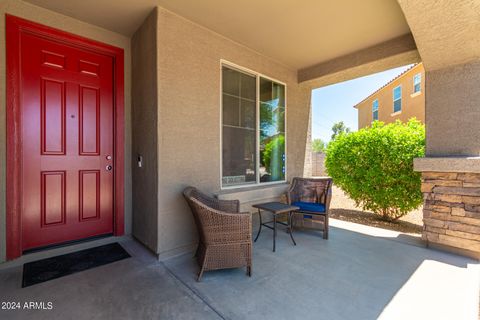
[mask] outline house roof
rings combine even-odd
[[[376,94],[384,88],[396,80],[403,77],[404,76],[409,72],[414,69],[421,66],[423,64],[421,63],[417,63],[419,64],[415,64],[408,68],[404,71],[392,79],[369,95],[365,98],[353,106],[353,108],[356,108],[361,104]]]

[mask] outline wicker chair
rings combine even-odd
[[[295,177],[292,181],[289,191],[287,193],[287,200],[289,204],[300,207],[300,209],[294,214],[302,213],[302,219],[304,215],[320,217],[323,223],[323,238],[328,240],[329,218],[329,210],[332,193],[332,178],[301,178]]]
[[[247,276],[251,276],[252,270],[252,218],[250,213],[239,213],[240,205],[239,200],[219,200],[208,196],[202,193],[194,187],[187,187],[183,193],[186,200],[189,205],[195,220],[197,226],[199,237],[199,243],[195,255],[200,267],[200,271],[198,275],[197,281],[201,280],[202,276],[205,271],[230,268],[247,267]]]

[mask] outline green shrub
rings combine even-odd
[[[397,122],[385,125],[384,123],[376,121],[370,127],[362,129],[356,132],[340,135],[328,145],[325,163],[328,173],[333,179],[335,184],[341,188],[364,210],[369,210],[381,215],[385,220],[391,221],[396,220],[417,207],[422,203],[421,182],[420,173],[413,171],[413,158],[424,156],[425,142],[425,127],[418,120],[413,119],[406,123]]]

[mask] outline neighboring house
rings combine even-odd
[[[358,109],[358,129],[369,126],[373,121],[378,120],[386,123],[390,123],[399,120],[406,122],[413,117],[417,118],[420,122],[425,122],[425,71],[422,63],[418,63],[413,66],[389,82],[353,107]]]

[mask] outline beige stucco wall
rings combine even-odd
[[[459,1],[445,0],[397,0],[402,10],[413,35],[426,70],[429,71],[443,69],[448,66],[459,65],[478,60],[480,56],[480,21],[479,17],[480,7],[480,2],[477,0],[463,0]]]
[[[480,61],[469,63],[427,72],[427,76],[426,125],[426,150],[427,156],[466,156],[480,156],[480,150]]]
[[[421,60],[412,34],[409,33],[404,35],[346,55],[334,58],[330,60],[298,71],[298,78],[300,82],[308,81],[312,86],[317,88],[349,80],[409,64],[420,62]]]
[[[130,39],[124,36],[74,19],[18,0],[1,0],[0,5],[0,50],[1,54],[0,65],[0,171],[0,262],[5,261],[5,220],[6,214],[5,209],[5,194],[6,184],[5,180],[6,160],[5,153],[6,149],[5,106],[5,88],[6,84],[5,75],[5,16],[6,13],[79,35],[119,47],[124,49],[125,55],[125,149],[125,230],[127,234],[131,232],[131,139],[130,112],[130,89],[131,85],[130,76],[130,65],[131,61],[130,50]]]
[[[373,119],[372,106],[374,100],[378,98],[379,106],[379,121],[390,123],[399,120],[406,122],[413,117],[425,123],[425,72],[423,65],[419,64],[406,72],[367,98],[356,106],[358,110],[358,128],[360,129],[370,125]],[[402,109],[400,113],[393,114],[393,89],[399,85],[402,85]],[[413,76],[419,73],[422,73],[421,89],[420,94],[413,94]]]
[[[158,203],[158,142],[157,127],[158,121],[157,114],[158,110],[157,53],[157,12],[155,9],[146,19],[132,37],[132,186],[133,200],[132,235],[143,243],[153,251],[157,251]],[[138,156],[143,157],[142,166],[138,166]]]
[[[304,169],[304,175],[305,177],[309,177],[313,175],[313,171],[312,148],[312,110],[311,101],[310,99],[309,112],[309,116],[307,133],[305,150]]]
[[[159,146],[159,198],[158,253],[163,255],[187,248],[196,241],[196,233],[191,215],[181,195],[182,189],[188,185],[194,185],[206,192],[212,193],[220,190],[220,170],[221,166],[220,145],[221,134],[220,127],[220,60],[224,59],[241,66],[269,76],[287,84],[287,169],[288,179],[303,174],[311,89],[298,86],[296,72],[272,60],[200,26],[163,9],[159,9],[158,36],[159,80],[159,124],[158,128]]]
[[[478,129],[478,125],[480,118],[480,92],[479,88],[480,72],[480,21],[479,16],[480,2],[476,0],[453,1],[449,0],[397,0],[405,16],[414,37],[426,71],[426,136],[426,150],[427,156],[462,156],[469,155],[478,156],[480,152],[480,133]]]

